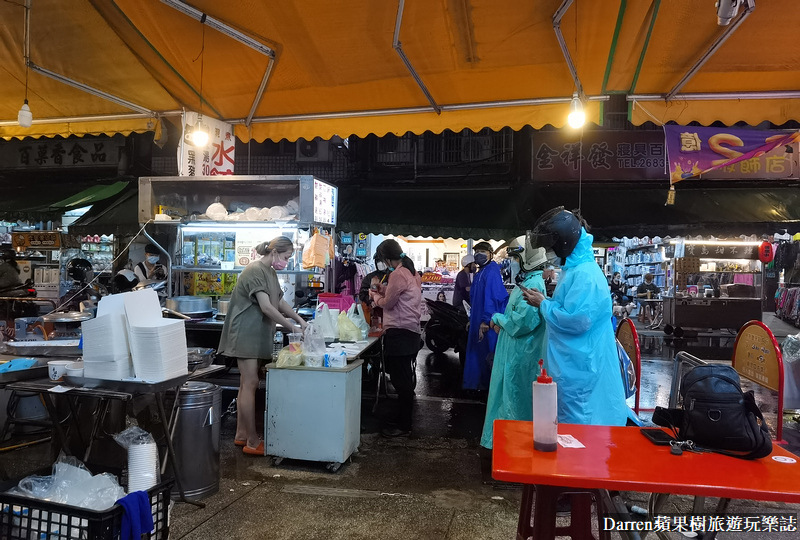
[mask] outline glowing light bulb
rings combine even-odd
[[[570,112],[568,116],[568,122],[569,126],[575,129],[581,128],[585,123],[585,115],[582,103],[577,94],[574,94],[570,106]]]
[[[18,113],[18,122],[19,126],[26,128],[30,128],[33,120],[32,113],[28,104],[28,100],[25,98],[24,103]]]
[[[198,120],[193,129],[192,134],[192,141],[194,146],[200,148],[204,147],[207,145],[209,137],[208,132],[204,128],[201,121],[202,117],[198,114]]]

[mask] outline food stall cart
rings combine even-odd
[[[285,270],[278,271],[285,298],[291,304],[295,297],[295,291],[303,291],[304,297],[322,290],[329,290],[333,279],[326,268],[304,265],[304,246],[315,233],[335,238],[338,208],[338,189],[312,176],[296,175],[244,176],[243,175],[205,177],[148,177],[139,179],[139,222],[145,223],[151,220],[162,230],[169,232],[174,241],[169,247],[172,286],[169,296],[188,296],[213,297],[215,304],[214,316],[194,317],[186,323],[191,346],[218,346],[225,314],[218,311],[218,300],[230,295],[238,277],[245,267],[257,258],[255,246],[280,235],[289,237],[298,248]]]
[[[760,298],[732,298],[728,297],[714,298],[686,297],[664,297],[663,315],[666,333],[681,337],[685,328],[707,329],[732,329],[737,331],[746,323],[752,320],[760,320],[762,315]]]
[[[285,458],[327,462],[327,468],[334,473],[357,450],[360,440],[362,354],[379,342],[378,338],[371,337],[364,341],[330,346],[330,350],[344,350],[348,357],[347,366],[340,368],[313,367],[301,366],[280,368],[274,363],[267,365],[265,424],[265,454],[273,457],[276,466]]]

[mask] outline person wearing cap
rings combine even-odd
[[[166,279],[166,273],[163,266],[159,264],[161,253],[155,245],[151,244],[147,244],[145,248],[145,260],[137,264],[134,268],[134,272],[140,283],[150,280]]]
[[[594,259],[592,247],[593,237],[587,232],[585,221],[559,206],[539,218],[531,234],[532,244],[546,249],[548,261],[562,267],[562,273],[552,298],[548,299],[540,292],[532,289],[523,293],[528,303],[539,309],[546,326],[548,372],[558,386],[558,423],[592,425],[625,426],[630,414],[626,404],[614,331],[610,323],[612,315],[612,302],[606,278]]]
[[[504,312],[508,301],[508,293],[505,288],[499,265],[492,260],[494,250],[489,242],[480,242],[473,247],[475,264],[480,268],[474,278],[470,293],[470,303],[471,307],[467,346],[463,378],[463,389],[468,390],[488,391],[492,364],[497,343],[497,334],[490,331],[490,323],[494,314]]]
[[[546,290],[542,272],[547,262],[545,250],[532,248],[525,236],[517,239],[517,246],[508,248],[509,256],[518,259],[522,279],[521,286],[513,289],[504,313],[497,313],[492,316],[490,325],[494,333],[498,334],[497,346],[492,369],[486,415],[480,445],[488,449],[492,449],[493,424],[496,419],[532,421],[532,385],[538,373],[538,361],[545,358],[545,325],[538,308],[529,305],[522,294],[524,290]]]
[[[461,262],[462,268],[457,275],[455,281],[453,299],[453,305],[460,310],[464,310],[463,302],[466,301],[468,305],[470,301],[470,292],[473,279],[473,275],[475,271],[474,255],[467,255],[462,258]]]

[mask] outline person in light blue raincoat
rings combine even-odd
[[[491,329],[499,334],[492,370],[486,415],[480,445],[491,450],[493,446],[493,424],[496,419],[532,421],[532,385],[539,372],[538,362],[545,357],[545,326],[538,309],[528,304],[522,294],[522,289],[545,291],[543,269],[547,261],[544,248],[533,249],[521,236],[516,246],[508,248],[509,255],[519,258],[521,271],[517,278],[521,285],[512,291],[505,313],[496,313],[491,320]]]
[[[545,214],[535,226],[531,236],[532,244],[548,250],[548,259],[562,267],[562,274],[551,300],[537,292],[525,293],[526,300],[532,305],[539,307],[546,324],[548,373],[558,385],[558,419],[559,423],[624,426],[628,417],[628,409],[625,400],[614,333],[611,323],[612,304],[607,281],[594,259],[592,248],[593,237],[587,233],[580,220],[573,214],[560,207]]]
[[[487,242],[480,242],[473,247],[475,262],[480,268],[474,279],[470,292],[471,311],[463,379],[463,389],[488,391],[493,359],[498,337],[496,333],[491,331],[489,325],[494,314],[504,312],[508,299],[508,293],[504,286],[499,265],[491,260],[494,248]]]

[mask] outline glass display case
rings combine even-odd
[[[258,244],[279,236],[289,237],[297,248],[286,269],[278,272],[285,293],[304,288],[319,288],[324,272],[323,268],[302,269],[302,248],[316,229],[322,229],[334,235],[338,209],[338,188],[311,176],[227,176],[223,177],[159,177],[141,178],[139,182],[139,215],[142,223],[152,220],[155,224],[176,227],[175,242],[170,251],[173,255],[171,266],[174,283],[173,294],[223,296],[231,294],[239,273],[249,264],[258,258],[255,249]]]

